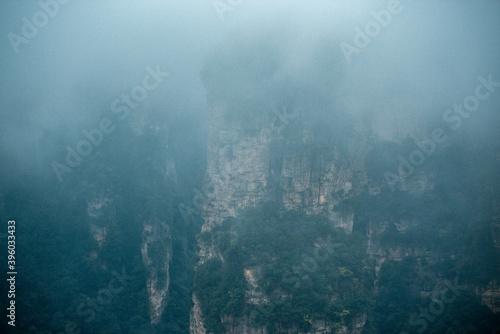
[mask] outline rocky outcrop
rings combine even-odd
[[[172,251],[170,229],[166,222],[156,220],[144,224],[144,228],[142,238],[143,240],[141,250],[143,262],[148,272],[147,283],[147,290],[150,304],[149,307],[150,320],[152,324],[157,324],[160,320],[163,312],[168,302],[170,282],[170,263],[172,259]]]
[[[130,148],[136,156],[141,157],[142,151],[138,150],[141,141],[155,138],[158,151],[157,155],[143,159],[137,159],[146,162],[138,167],[150,173],[148,184],[139,179],[133,181],[130,186],[150,194],[147,205],[148,209],[140,215],[141,219],[133,223],[142,225],[142,239],[141,246],[142,261],[147,273],[146,284],[146,290],[148,295],[150,322],[156,325],[160,320],[168,302],[170,286],[170,264],[173,258],[170,223],[174,216],[173,210],[163,210],[154,195],[160,193],[159,188],[168,182],[176,183],[175,161],[169,150],[169,130],[165,121],[146,106],[138,113],[131,113],[128,121],[137,142],[137,146],[132,145]],[[91,253],[89,258],[103,270],[112,264],[102,262],[100,253],[111,235],[121,228],[117,213],[123,201],[117,194],[122,193],[115,189],[113,184],[101,179],[91,185],[87,199],[87,222],[90,233],[98,245]],[[170,216],[166,218],[164,212],[168,212]]]
[[[232,128],[215,120],[210,126],[208,145],[206,178],[202,192],[207,195],[201,214],[205,220],[203,231],[210,230],[214,224],[220,224],[226,217],[235,217],[239,211],[267,199],[280,200],[289,210],[304,210],[308,213],[328,213],[334,223],[347,229],[352,229],[352,217],[341,217],[333,211],[333,207],[340,200],[360,190],[365,182],[362,163],[354,166],[343,162],[346,160],[337,153],[334,146],[320,148],[314,147],[315,137],[306,129],[302,129],[302,141],[297,144],[275,132],[276,140],[265,140],[262,136],[262,128],[244,129],[236,127]]]
[[[204,326],[202,312],[201,313],[200,303],[199,301],[193,293],[192,299],[193,303],[193,306],[190,313],[190,333],[193,334],[206,334],[206,331]]]
[[[271,112],[256,112],[252,121],[244,122],[227,118],[230,112],[224,104],[209,99],[210,126],[207,149],[207,171],[201,192],[205,195],[201,207],[201,215],[205,222],[202,228],[202,234],[209,235],[214,226],[221,224],[227,217],[236,217],[239,211],[266,200],[279,201],[286,209],[302,211],[308,214],[325,214],[334,225],[351,232],[354,224],[354,213],[340,213],[335,210],[335,206],[344,200],[357,195],[369,188],[372,193],[380,191],[381,184],[369,183],[365,163],[366,155],[372,144],[378,141],[389,140],[401,143],[409,134],[424,138],[426,134],[417,134],[411,119],[402,114],[391,122],[386,122],[382,119],[373,119],[367,122],[366,115],[360,112],[353,112],[353,133],[343,138],[317,133],[307,114],[298,114],[288,120],[286,110],[294,107],[273,105],[267,109]],[[427,170],[421,169],[412,176],[401,181],[400,188],[419,195],[433,186],[433,177]],[[385,249],[375,244],[371,244],[368,251],[377,261],[378,270],[385,259],[399,259],[425,250]],[[264,333],[264,328],[253,328],[246,319],[224,319],[231,329],[228,333]],[[210,238],[199,239],[199,254],[200,264],[212,257],[221,258],[220,253]],[[192,333],[201,333],[203,319],[197,302],[192,311]],[[350,333],[359,333],[367,318],[359,314],[357,323],[349,325]],[[249,285],[255,292],[257,283],[253,278],[254,270],[248,268],[245,273]],[[247,291],[248,303],[260,303],[265,301],[266,296],[257,296]]]
[[[476,291],[478,295],[481,295],[482,303],[487,306],[496,314],[500,314],[500,286],[499,282],[491,281],[486,288],[480,289]]]
[[[433,253],[423,248],[407,247],[399,245],[395,246],[391,246],[381,243],[381,238],[384,233],[389,227],[389,222],[384,223],[380,223],[375,226],[372,224],[369,225],[367,233],[368,244],[367,247],[367,252],[375,261],[375,272],[377,277],[383,263],[389,260],[396,261],[400,261],[406,257],[425,258],[427,262],[432,262]],[[397,230],[404,233],[409,227],[415,226],[418,222],[401,221],[395,225]]]
[[[108,233],[113,226],[116,220],[116,211],[114,198],[109,190],[108,191],[100,190],[101,191],[96,191],[92,194],[88,194],[86,202],[87,206],[86,213],[87,214],[86,219],[87,224],[90,234],[97,244],[97,248],[91,252],[91,258],[95,260],[107,240]],[[106,269],[108,264],[100,263],[101,268]]]

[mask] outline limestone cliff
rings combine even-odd
[[[227,118],[229,111],[225,105],[209,100],[210,127],[207,149],[207,171],[202,191],[205,196],[201,211],[205,223],[202,228],[202,233],[209,234],[212,228],[221,223],[228,217],[236,217],[240,211],[262,201],[275,200],[283,204],[286,209],[303,211],[309,214],[325,214],[335,226],[341,227],[349,232],[353,230],[354,213],[343,214],[334,210],[337,204],[368,189],[373,193],[379,192],[381,183],[369,182],[366,171],[366,155],[374,143],[390,140],[401,143],[408,135],[425,136],[415,132],[409,117],[405,123],[404,114],[394,125],[373,120],[367,123],[362,113],[353,113],[353,131],[341,139],[329,133],[318,133],[307,112],[294,112],[294,117],[287,117],[294,105],[282,105],[268,106],[266,112],[259,112],[257,118],[243,124]],[[401,189],[419,194],[432,187],[432,173],[420,169],[413,177],[401,181]],[[212,257],[221,257],[214,242],[199,239],[199,257],[201,263]],[[264,328],[253,328],[245,318],[236,321],[226,318],[225,323],[237,323],[229,333],[258,333],[265,332]],[[377,260],[378,266],[388,258],[400,258],[407,255],[408,251],[394,250],[393,256],[370,244],[368,250]],[[204,333],[201,311],[196,305],[192,312],[192,333]],[[346,332],[357,333],[367,319],[350,325]],[[250,302],[260,303],[267,296],[254,297],[248,296]],[[255,286],[255,282],[247,276],[248,286]],[[323,327],[319,324],[315,324],[316,330]]]
[[[148,272],[147,285],[147,289],[150,305],[149,313],[151,323],[155,324],[159,322],[163,312],[168,302],[170,282],[170,263],[172,259],[172,246],[171,241],[170,228],[165,221],[160,221],[156,220],[151,222],[145,222],[142,238],[143,240],[141,251],[144,265]]]
[[[132,223],[141,226],[142,236],[140,246],[143,264],[146,270],[146,289],[149,302],[149,314],[151,324],[157,324],[160,320],[169,300],[170,278],[170,267],[173,255],[170,225],[173,219],[173,209],[165,210],[156,195],[160,193],[167,182],[176,183],[176,175],[174,159],[168,150],[169,134],[166,122],[154,122],[150,119],[154,116],[150,109],[131,116],[128,120],[134,136],[128,149],[138,155],[138,170],[149,173],[147,182],[138,177],[128,185],[135,191],[140,191],[149,196],[144,196],[146,208],[136,216],[140,220]],[[95,265],[103,270],[114,269],[112,263],[107,263],[101,259],[100,254],[108,241],[108,236],[112,233],[118,233],[123,227],[117,213],[122,207],[124,200],[114,184],[110,182],[96,182],[102,180],[97,180],[86,193],[87,201],[87,222],[88,228],[96,244],[89,257]],[[141,157],[141,152],[137,149],[143,140],[151,140],[156,139],[158,146],[157,157]],[[105,172],[114,173],[113,169],[108,166]]]

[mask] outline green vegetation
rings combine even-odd
[[[61,183],[54,179],[42,180],[23,175],[11,182],[3,179],[0,189],[1,200],[0,217],[2,221],[16,219],[16,261],[18,268],[16,299],[17,316],[16,328],[0,327],[0,332],[45,334],[66,332],[67,323],[74,322],[75,332],[116,334],[165,333],[189,334],[189,311],[192,305],[190,291],[193,275],[193,260],[195,253],[195,236],[200,230],[200,217],[192,217],[186,222],[177,208],[180,202],[189,203],[192,197],[177,185],[165,180],[161,167],[166,158],[163,154],[151,155],[151,151],[162,152],[163,141],[160,136],[146,132],[143,136],[135,137],[127,127],[118,130],[91,155]],[[170,265],[170,298],[159,325],[150,325],[149,302],[146,289],[147,275],[140,250],[144,221],[165,221],[170,228],[172,257]],[[113,293],[110,301],[103,295],[104,305],[97,298],[100,290],[107,289],[115,271],[122,274],[122,268],[131,278],[119,293]],[[87,203],[103,196],[108,200],[99,218],[89,218]],[[94,238],[89,228],[90,223],[108,228],[102,247]],[[0,261],[7,263],[6,252],[0,252]],[[89,299],[94,300],[96,306],[90,306]],[[120,287],[120,283],[114,283],[115,289]],[[6,292],[6,281],[1,286]],[[7,326],[3,321],[0,326]]]
[[[17,220],[16,231],[18,275],[16,298],[19,321],[15,330],[19,333],[61,333],[71,320],[82,333],[189,333],[189,315],[192,292],[199,296],[207,330],[218,334],[248,318],[254,326],[266,328],[269,333],[309,331],[317,322],[335,329],[348,325],[365,311],[368,319],[363,334],[415,333],[426,326],[425,333],[493,333],[500,328],[499,320],[472,292],[472,288],[485,288],[500,277],[499,254],[493,242],[495,203],[500,199],[497,156],[486,146],[456,145],[436,152],[419,171],[430,178],[435,187],[418,195],[405,191],[389,191],[382,174],[397,163],[397,154],[405,155],[415,147],[409,139],[402,145],[387,142],[374,147],[365,160],[370,185],[380,185],[380,193],[364,191],[339,203],[334,209],[341,214],[354,214],[353,234],[334,228],[326,217],[287,211],[277,203],[264,203],[200,235],[198,240],[213,245],[221,257],[208,260],[194,271],[196,243],[195,236],[202,226],[200,217],[179,212],[180,203],[189,206],[194,196],[179,185],[194,187],[203,169],[178,168],[178,183],[166,181],[164,162],[168,160],[165,138],[147,129],[142,136],[134,136],[129,128],[120,128],[61,183],[22,175],[11,181],[0,179],[0,220]],[[143,225],[146,221],[165,222],[169,227],[168,246],[157,244],[150,248],[152,258],[160,262],[171,248],[169,301],[159,325],[150,325],[146,285],[147,273],[140,253]],[[123,267],[132,278],[122,293],[114,294],[108,304],[98,305],[92,320],[78,311],[80,305],[96,298],[100,290],[107,287],[115,270],[120,272]],[[285,142],[273,143],[274,170],[280,170],[284,149],[303,151],[316,163],[331,143],[332,136],[320,144],[314,141],[288,148]],[[367,233],[374,230],[371,241],[383,250],[412,250],[399,261],[385,260],[375,283],[375,263],[367,254]],[[443,282],[468,286],[430,320],[419,315],[435,303]],[[109,198],[109,206],[98,220],[88,216],[88,202],[97,198]],[[107,229],[106,241],[100,245],[89,229],[89,221]],[[286,131],[298,133],[299,122],[290,122]],[[183,155],[181,146],[172,145],[175,154]],[[0,254],[0,261],[7,263],[5,252]],[[318,134],[330,129],[317,126]]]
[[[248,210],[237,219],[229,219],[221,226],[209,233],[216,236],[216,246],[220,249],[223,260],[217,259],[208,260],[198,268],[195,277],[194,291],[200,299],[208,330],[217,333],[224,333],[224,328],[221,324],[221,318],[228,316],[235,317],[248,314],[256,326],[266,326],[270,333],[293,328],[308,330],[314,320],[321,320],[332,326],[340,326],[350,319],[352,315],[369,309],[374,277],[373,266],[366,253],[366,240],[358,234],[348,235],[341,230],[333,228],[330,222],[323,216],[307,216],[299,212],[286,211],[275,203],[266,203],[254,209]],[[261,300],[257,305],[246,303],[242,297],[252,289],[247,283],[243,272],[244,268],[251,271],[262,290],[254,291]]]
[[[384,264],[380,272],[379,291],[375,296],[375,305],[364,328],[363,334],[398,334],[404,331],[408,333],[458,333],[462,334],[471,333],[496,333],[500,328],[500,321],[487,306],[481,304],[480,299],[455,281],[451,280],[445,280],[446,284],[441,284],[428,291],[429,295],[424,298],[419,293],[425,284],[419,277],[415,259],[408,258],[400,262],[390,261]]]
[[[489,282],[497,282],[500,276],[499,253],[494,246],[491,232],[494,225],[492,204],[498,196],[498,180],[492,177],[495,167],[494,154],[486,154],[491,149],[486,146],[475,146],[471,143],[461,143],[436,152],[420,170],[433,180],[435,188],[419,195],[397,190],[393,192],[382,183],[382,190],[374,196],[366,191],[341,203],[335,209],[343,213],[355,213],[354,230],[364,234],[371,228],[379,231],[385,229],[378,241],[380,246],[386,250],[399,248],[426,251],[420,256],[409,256],[398,262],[388,261],[381,268],[377,285],[379,290],[375,297],[375,306],[364,329],[365,334],[379,333],[422,332],[431,333],[490,333],[500,329],[500,322],[486,306],[471,291],[470,286],[486,288]],[[382,174],[397,164],[397,154],[407,155],[414,148],[408,139],[403,146],[390,143],[383,143],[375,147],[367,157],[366,164],[372,183],[383,182]],[[436,291],[438,280],[456,280],[470,289],[461,292],[453,303],[447,304],[444,311],[431,320],[415,316],[432,303],[431,297],[423,298],[420,293]],[[431,169],[439,172],[433,176],[427,172]]]

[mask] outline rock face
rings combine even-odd
[[[288,209],[302,211],[308,214],[325,214],[333,225],[352,233],[354,222],[354,213],[342,213],[336,210],[337,205],[366,191],[371,195],[379,194],[387,181],[370,177],[369,157],[374,147],[387,143],[404,148],[408,154],[423,142],[429,140],[433,128],[423,112],[407,109],[404,96],[392,99],[374,102],[369,107],[361,105],[353,98],[344,97],[334,107],[349,114],[349,130],[325,119],[327,131],[320,131],[323,120],[319,117],[294,109],[293,105],[277,104],[252,111],[253,119],[240,115],[234,116],[226,103],[209,98],[209,132],[207,148],[207,169],[203,185],[200,190],[204,197],[199,203],[204,224],[202,228],[203,240],[198,240],[200,264],[211,258],[223,259],[212,238],[206,237],[215,226],[221,224],[227,217],[237,217],[239,212],[260,202],[272,200],[278,202]],[[398,221],[369,226],[366,232],[368,237],[367,253],[375,260],[377,275],[383,262],[390,260],[399,261],[407,257],[415,257],[426,263],[436,263],[436,255],[426,249],[406,247],[389,248],[381,243],[380,237],[390,224],[395,224],[400,233],[420,222],[414,221]],[[434,164],[426,162],[412,168],[409,177],[400,177],[394,188],[417,196],[434,188],[437,172]],[[247,319],[227,319],[221,320],[228,325],[228,333],[266,333],[265,328],[253,328]],[[487,290],[477,292],[491,309],[498,313],[498,283],[492,282]],[[195,306],[191,314],[191,333],[205,333],[199,302],[194,295]],[[344,329],[342,333],[360,333],[366,321],[366,315],[359,314],[356,321]],[[257,280],[252,276],[259,268],[245,268],[245,276],[249,286],[256,290]],[[264,302],[268,296],[258,296],[247,291],[246,302],[256,304]],[[492,226],[492,235],[497,248],[500,244],[500,223]],[[399,161],[391,157],[392,172],[397,173]],[[497,204],[496,214],[498,223],[500,215]],[[318,323],[316,329],[326,328]],[[420,264],[418,269],[425,276]],[[408,160],[408,155],[401,158]]]
[[[173,217],[167,217],[157,218],[160,216],[156,210],[159,210],[154,203],[149,203],[154,211],[149,213],[149,218],[142,222],[143,226],[142,236],[141,251],[143,263],[148,273],[146,284],[149,302],[149,312],[151,324],[156,324],[160,322],[163,313],[168,303],[170,286],[170,265],[173,257],[170,222]],[[161,140],[158,157],[153,157],[151,161],[151,169],[159,172],[164,180],[176,181],[175,162],[168,150],[169,144],[169,130],[166,120],[158,117],[158,112],[153,112],[153,109],[146,105],[142,111],[131,114],[128,121],[135,135],[139,137],[147,135],[152,136]],[[153,185],[148,191],[156,191]]]
[[[146,285],[149,301],[149,306],[150,322],[154,324],[158,323],[168,302],[170,283],[170,264],[172,260],[172,250],[171,233],[169,225],[164,221],[157,219],[151,219],[144,222],[143,226],[141,250],[143,263],[148,273]],[[103,246],[107,241],[106,237],[109,231],[117,228],[115,220],[109,219],[115,210],[113,198],[101,195],[88,202],[87,217],[90,231],[97,244],[97,249],[91,252],[90,257],[99,263],[101,269],[105,270],[112,265],[99,262],[99,253]]]
[[[154,121],[155,114],[148,109],[130,115],[128,121],[136,140],[140,141],[146,138],[155,138],[159,141],[158,155],[150,159],[141,167],[149,169],[156,178],[150,184],[141,183],[140,179],[134,184],[136,188],[152,195],[148,200],[147,208],[141,216],[143,220],[135,222],[142,225],[142,239],[141,246],[142,261],[147,272],[146,289],[148,296],[150,321],[153,325],[158,323],[168,303],[170,286],[170,266],[173,256],[170,224],[173,218],[173,210],[165,210],[171,214],[166,218],[153,195],[163,185],[163,181],[176,182],[175,162],[168,150],[168,129],[166,121],[158,122]],[[87,195],[87,222],[90,232],[97,244],[96,249],[92,250],[90,257],[104,270],[108,269],[113,265],[110,263],[103,263],[100,259],[100,253],[110,234],[120,228],[120,222],[116,215],[122,200],[117,194],[121,194],[109,183],[96,183],[92,189],[92,193]],[[132,151],[136,147],[130,147]]]
[[[206,229],[213,224],[220,223],[227,217],[236,215],[237,210],[245,208],[262,200],[268,196],[269,160],[269,146],[259,141],[259,136],[246,133],[240,136],[238,129],[227,129],[211,124],[208,141],[207,180],[204,193],[208,195],[208,202],[203,204],[203,216],[207,222],[203,228]]]
[[[152,324],[158,323],[167,304],[169,295],[170,279],[170,263],[172,259],[172,249],[170,229],[166,222],[157,220],[145,224],[142,237],[143,241],[141,249],[143,262],[149,273],[147,280],[147,288],[150,305],[150,320]]]
[[[335,139],[329,134],[318,134],[308,119],[308,115],[297,110],[292,113],[293,118],[287,115],[286,107],[268,107],[272,112],[255,114],[259,115],[247,125],[227,120],[228,110],[212,101],[209,106],[210,126],[207,149],[207,175],[202,191],[208,199],[203,203],[204,230],[210,229],[210,225],[219,223],[227,217],[234,217],[238,211],[268,199],[277,199],[288,209],[303,210],[310,214],[327,213],[333,223],[352,231],[352,217],[341,217],[332,208],[342,200],[360,193],[368,183],[365,163],[366,153],[375,142],[390,141],[401,143],[408,135],[417,138],[427,138],[427,134],[414,131],[422,124],[416,123],[415,114],[403,114],[384,123],[383,112],[380,118],[367,121],[368,116],[356,110],[352,112],[353,128],[350,134],[341,140]],[[433,175],[422,169],[415,171],[413,177],[401,180],[400,185],[401,189],[415,193],[420,193],[433,187]],[[283,124],[278,127],[275,114]]]
[[[146,285],[149,301],[149,308],[150,320],[152,324],[158,323],[168,302],[170,282],[170,264],[172,260],[172,250],[171,233],[169,225],[164,221],[156,219],[152,219],[144,223],[142,237],[141,251],[143,263],[148,273]],[[99,249],[92,251],[91,256],[94,260],[98,259],[99,252],[106,241],[106,236],[109,230],[117,227],[113,222],[110,225],[98,220],[104,213],[114,209],[111,198],[103,198],[99,197],[95,201],[89,202],[88,206],[90,231],[97,243]],[[102,262],[101,268],[105,270],[111,265]]]
[[[267,114],[262,113],[250,122],[243,124],[229,120],[226,116],[228,112],[223,105],[209,101],[210,125],[207,150],[207,170],[204,184],[201,190],[204,196],[201,206],[201,214],[205,222],[201,233],[210,233],[211,229],[229,217],[236,217],[239,211],[266,200],[279,201],[286,209],[303,211],[309,214],[326,214],[334,225],[351,232],[353,228],[354,214],[341,214],[334,209],[340,202],[360,193],[369,187],[372,192],[378,192],[381,185],[369,184],[366,172],[365,159],[371,143],[384,140],[392,140],[399,143],[415,129],[410,120],[397,119],[397,124],[387,124],[378,119],[367,123],[362,114],[355,115],[353,134],[341,141],[326,135],[318,134],[308,120],[308,114],[293,113],[295,117],[287,119],[286,107],[270,107],[275,110]],[[415,173],[414,177],[402,181],[400,188],[418,194],[432,187],[432,176],[423,170]],[[247,319],[223,319],[229,326],[228,333],[266,333],[265,328],[253,328]],[[200,264],[213,257],[222,258],[216,246],[206,239],[199,241],[199,252]],[[205,333],[198,299],[193,295],[195,305],[191,313],[191,333]],[[406,250],[393,250],[393,254],[388,254],[372,244],[368,250],[377,260],[379,267],[386,259],[407,256]],[[366,320],[366,315],[359,315],[354,323],[344,329],[343,333],[360,333]],[[265,301],[266,296],[253,296],[247,291],[247,302],[259,303]],[[248,267],[245,272],[250,287],[257,283],[252,278],[252,271]],[[325,327],[318,323],[314,325],[318,330]],[[274,115],[281,115],[279,122]],[[274,126],[281,121],[280,127]]]
[[[304,210],[309,213],[328,212],[332,220],[338,225],[343,225],[347,230],[352,229],[352,217],[340,217],[333,211],[333,207],[339,200],[360,189],[366,181],[363,177],[363,165],[354,163],[352,159],[348,165],[338,153],[335,146],[318,148],[313,146],[317,138],[307,129],[301,129],[300,142],[285,137],[278,132],[273,133],[274,139],[265,138],[262,131],[271,120],[259,122],[262,127],[250,128],[231,127],[219,121],[221,117],[216,117],[217,109],[214,107],[208,142],[207,174],[203,191],[207,199],[203,204],[202,215],[206,222],[202,231],[210,230],[212,225],[221,223],[226,217],[235,217],[240,209],[244,209],[264,200],[277,199],[283,203],[286,208]]]
[[[108,194],[100,193],[91,200],[87,201],[87,219],[91,234],[98,245],[98,248],[101,249],[106,239],[109,227],[104,222],[105,219],[113,220],[115,216],[115,212],[112,197]]]
[[[204,327],[202,313],[200,308],[200,304],[198,300],[194,294],[193,296],[193,305],[192,309],[190,313],[190,333],[197,334],[206,334],[206,331]]]
[[[226,115],[229,111],[212,101],[209,106],[210,118],[210,126],[207,149],[207,169],[205,181],[201,190],[206,199],[202,204],[202,216],[206,222],[202,231],[210,230],[213,225],[221,223],[226,217],[235,217],[239,211],[264,200],[278,200],[289,210],[303,210],[309,214],[325,213],[336,226],[340,226],[348,231],[352,231],[353,215],[342,216],[334,210],[334,206],[343,200],[358,194],[369,184],[366,174],[365,158],[371,144],[385,140],[390,140],[401,143],[407,135],[415,135],[411,116],[405,123],[401,118],[394,124],[385,124],[380,119],[367,123],[364,115],[359,113],[354,115],[354,133],[344,139],[342,145],[328,135],[317,134],[307,119],[308,115],[296,111],[293,118],[279,121],[285,123],[275,128],[276,114],[287,117],[286,108],[271,107],[275,112],[261,113],[249,124],[239,124],[233,121],[228,121]],[[432,175],[421,169],[411,177],[400,182],[401,189],[416,193],[420,193],[433,187]],[[214,254],[201,250],[203,262],[205,254]],[[418,137],[426,136],[419,133]]]

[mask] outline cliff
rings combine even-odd
[[[210,259],[225,260],[219,247],[220,233],[218,228],[228,217],[237,218],[246,210],[264,202],[275,202],[289,210],[327,217],[332,226],[341,228],[350,234],[355,230],[368,238],[365,250],[373,261],[376,278],[373,288],[374,295],[379,291],[378,280],[381,267],[386,263],[408,259],[416,262],[410,267],[417,275],[411,286],[412,291],[424,298],[443,285],[444,274],[434,269],[448,256],[455,262],[454,255],[444,255],[438,246],[411,241],[405,244],[405,235],[418,235],[429,219],[436,219],[431,212],[428,216],[418,214],[418,210],[425,211],[430,207],[418,209],[418,205],[431,205],[432,195],[440,170],[438,162],[442,155],[446,156],[450,142],[435,146],[435,158],[413,166],[409,175],[399,176],[396,183],[391,185],[385,174],[389,171],[395,175],[402,160],[408,161],[410,152],[416,152],[432,135],[431,120],[413,110],[389,115],[385,110],[405,110],[404,98],[375,102],[369,112],[362,106],[356,105],[355,99],[343,97],[334,103],[332,115],[319,111],[309,111],[305,104],[296,99],[257,106],[251,120],[240,110],[233,111],[229,105],[214,97],[209,97],[210,128],[207,146],[207,169],[201,191],[205,196],[200,208],[204,223],[198,242],[199,265]],[[267,333],[266,327],[256,327],[248,316],[237,318],[226,316],[219,321],[225,325],[226,333]],[[498,313],[498,282],[494,280],[480,287],[472,283],[466,285],[468,290],[482,298],[482,303]],[[256,268],[243,268],[248,289],[245,293],[245,304],[261,306],[269,302],[270,295],[251,293],[260,288],[258,280],[247,273],[260,271],[258,264]],[[349,317],[350,321],[335,329],[338,333],[360,333],[367,320],[366,313],[360,312]],[[194,307],[191,313],[191,333],[205,333],[204,319],[197,296],[193,295]],[[466,200],[457,192],[454,201],[458,211],[472,213],[473,198]],[[384,202],[398,201],[417,213],[409,216],[404,208],[383,208]],[[381,213],[375,218],[373,213],[361,209],[368,198],[372,206],[379,206]],[[333,330],[325,321],[315,319],[311,324],[314,330]],[[439,230],[440,238],[452,238],[448,228]],[[494,223],[491,230],[499,230]],[[300,330],[294,327],[290,332]]]
[[[144,205],[140,211],[134,212],[136,221],[130,222],[140,236],[140,252],[146,273],[146,287],[148,302],[149,320],[151,324],[159,324],[169,300],[171,275],[170,270],[173,255],[172,244],[172,226],[174,219],[175,211],[172,203],[163,204],[167,186],[176,182],[176,175],[174,159],[168,148],[169,138],[169,130],[166,122],[160,123],[151,120],[154,115],[152,111],[146,110],[128,119],[131,131],[129,145],[127,149],[137,157],[135,164],[128,173],[147,173],[149,179],[145,183],[143,178],[138,177],[128,184],[117,182],[99,182],[91,183],[85,194],[87,201],[87,224],[96,246],[91,252],[90,257],[93,263],[103,271],[112,268],[114,264],[101,259],[101,252],[113,247],[112,243],[119,243],[124,233],[130,232],[122,220],[130,217],[123,217],[125,198],[118,188],[122,186],[128,186],[131,193],[137,196],[136,201]],[[148,140],[150,145],[157,145],[157,156],[153,157],[146,156],[140,151],[140,147]],[[100,175],[116,173],[121,166],[107,164],[105,169],[98,170]],[[119,235],[118,239],[112,241],[108,240],[110,234]]]
[[[365,157],[375,144],[389,140],[400,144],[409,134],[414,134],[414,128],[408,126],[411,122],[411,117],[405,121],[401,119],[390,125],[375,120],[371,123],[364,122],[363,115],[354,113],[352,131],[341,138],[331,133],[318,132],[314,120],[298,106],[284,104],[265,106],[265,112],[256,113],[257,117],[250,122],[243,123],[228,119],[227,114],[231,112],[225,105],[209,99],[210,128],[207,147],[207,170],[202,191],[206,196],[201,211],[204,222],[201,234],[210,235],[211,230],[229,217],[237,217],[240,212],[261,202],[276,201],[289,210],[296,210],[311,214],[326,215],[333,225],[352,233],[355,212],[341,212],[335,209],[338,204],[369,189],[370,193],[376,194],[385,184],[368,179]],[[386,259],[400,259],[411,254],[422,253],[426,250],[406,250],[398,249],[386,251],[382,246],[375,246],[374,235],[383,232],[383,228],[368,230],[370,243],[367,248],[368,253],[377,260],[377,271]],[[433,187],[432,173],[424,169],[400,183],[401,188],[417,194]],[[223,259],[215,241],[217,237],[199,239],[199,262],[203,263],[212,258]],[[248,319],[227,319],[222,321],[231,324],[227,333],[259,333],[266,332],[265,328],[253,328]],[[191,313],[192,324],[191,333],[204,333],[203,320],[197,297],[193,296],[195,305]],[[360,314],[340,332],[359,333],[366,320],[366,315]],[[258,284],[247,275],[247,283],[251,286]],[[318,331],[326,325],[315,322],[314,326]],[[258,304],[264,302],[250,298],[247,302]]]

